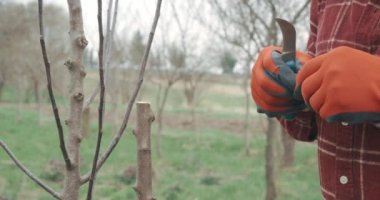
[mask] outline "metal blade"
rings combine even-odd
[[[291,61],[295,61],[296,45],[296,32],[294,26],[289,22],[285,20],[278,18],[276,18],[276,22],[277,22],[281,30],[283,37],[283,51],[281,57],[284,62]]]

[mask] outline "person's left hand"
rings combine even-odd
[[[269,117],[281,117],[290,120],[294,118],[301,111],[306,107],[302,99],[301,101],[293,99],[295,85],[296,74],[303,63],[310,59],[310,56],[301,52],[296,52],[296,61],[285,63],[281,57],[281,48],[270,46],[265,48],[261,51],[255,64],[252,69],[251,80],[251,92],[253,100],[256,102],[258,113],[264,113]]]
[[[296,93],[300,94],[308,105],[324,119],[330,122],[345,122],[352,123],[373,122],[380,121],[380,57],[369,54],[362,51],[347,47],[338,47],[325,54],[312,59],[305,63],[299,72],[296,80],[297,88]]]

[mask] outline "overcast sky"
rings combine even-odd
[[[117,20],[116,31],[119,37],[127,38],[138,30],[143,34],[145,40],[147,40],[153,19],[157,0],[119,0],[118,18]],[[97,12],[97,1],[91,0],[81,0],[84,23],[84,27],[86,36],[89,41],[88,48],[98,49],[98,35]],[[173,19],[173,13],[169,1],[164,0],[162,4],[160,19],[156,32],[155,43],[160,43],[163,37],[170,42],[180,37],[179,31]],[[192,44],[199,46],[204,45],[209,40],[206,28],[194,23],[189,28],[188,34],[195,38],[192,40]],[[198,6],[203,0],[192,0],[190,1],[174,1],[179,10],[178,12],[182,22],[184,23],[186,19],[190,17],[188,11],[189,9],[184,9],[183,4],[190,4],[192,10],[197,10]],[[68,13],[67,0],[44,0],[44,4],[55,4],[61,6]],[[109,0],[103,0],[103,19],[106,23],[106,17]],[[12,1],[26,3],[31,2],[35,2],[38,0],[9,0]],[[105,28],[105,23],[103,23],[103,28]]]

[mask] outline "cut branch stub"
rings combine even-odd
[[[69,59],[70,60],[68,60],[63,64],[69,69],[67,70],[72,71],[74,69],[74,65],[73,61]]]
[[[143,102],[136,102],[137,112],[137,126],[135,131],[133,132],[136,138],[137,142],[137,157],[138,161],[137,182],[136,186],[134,188],[137,194],[138,200],[150,200],[154,199],[152,196],[152,172],[151,149],[151,125],[154,119],[154,116],[151,110],[149,103]]]
[[[79,93],[74,94],[74,98],[78,101],[82,101],[83,99],[83,95],[84,97],[83,93],[77,92]]]
[[[77,45],[81,48],[83,49],[87,46],[88,42],[84,35],[80,36],[79,36],[76,41],[77,41]]]

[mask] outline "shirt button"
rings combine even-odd
[[[346,122],[342,122],[340,123],[344,126],[348,126],[350,124]]]
[[[343,184],[343,185],[348,183],[348,179],[347,176],[341,176],[340,179],[340,183]]]

